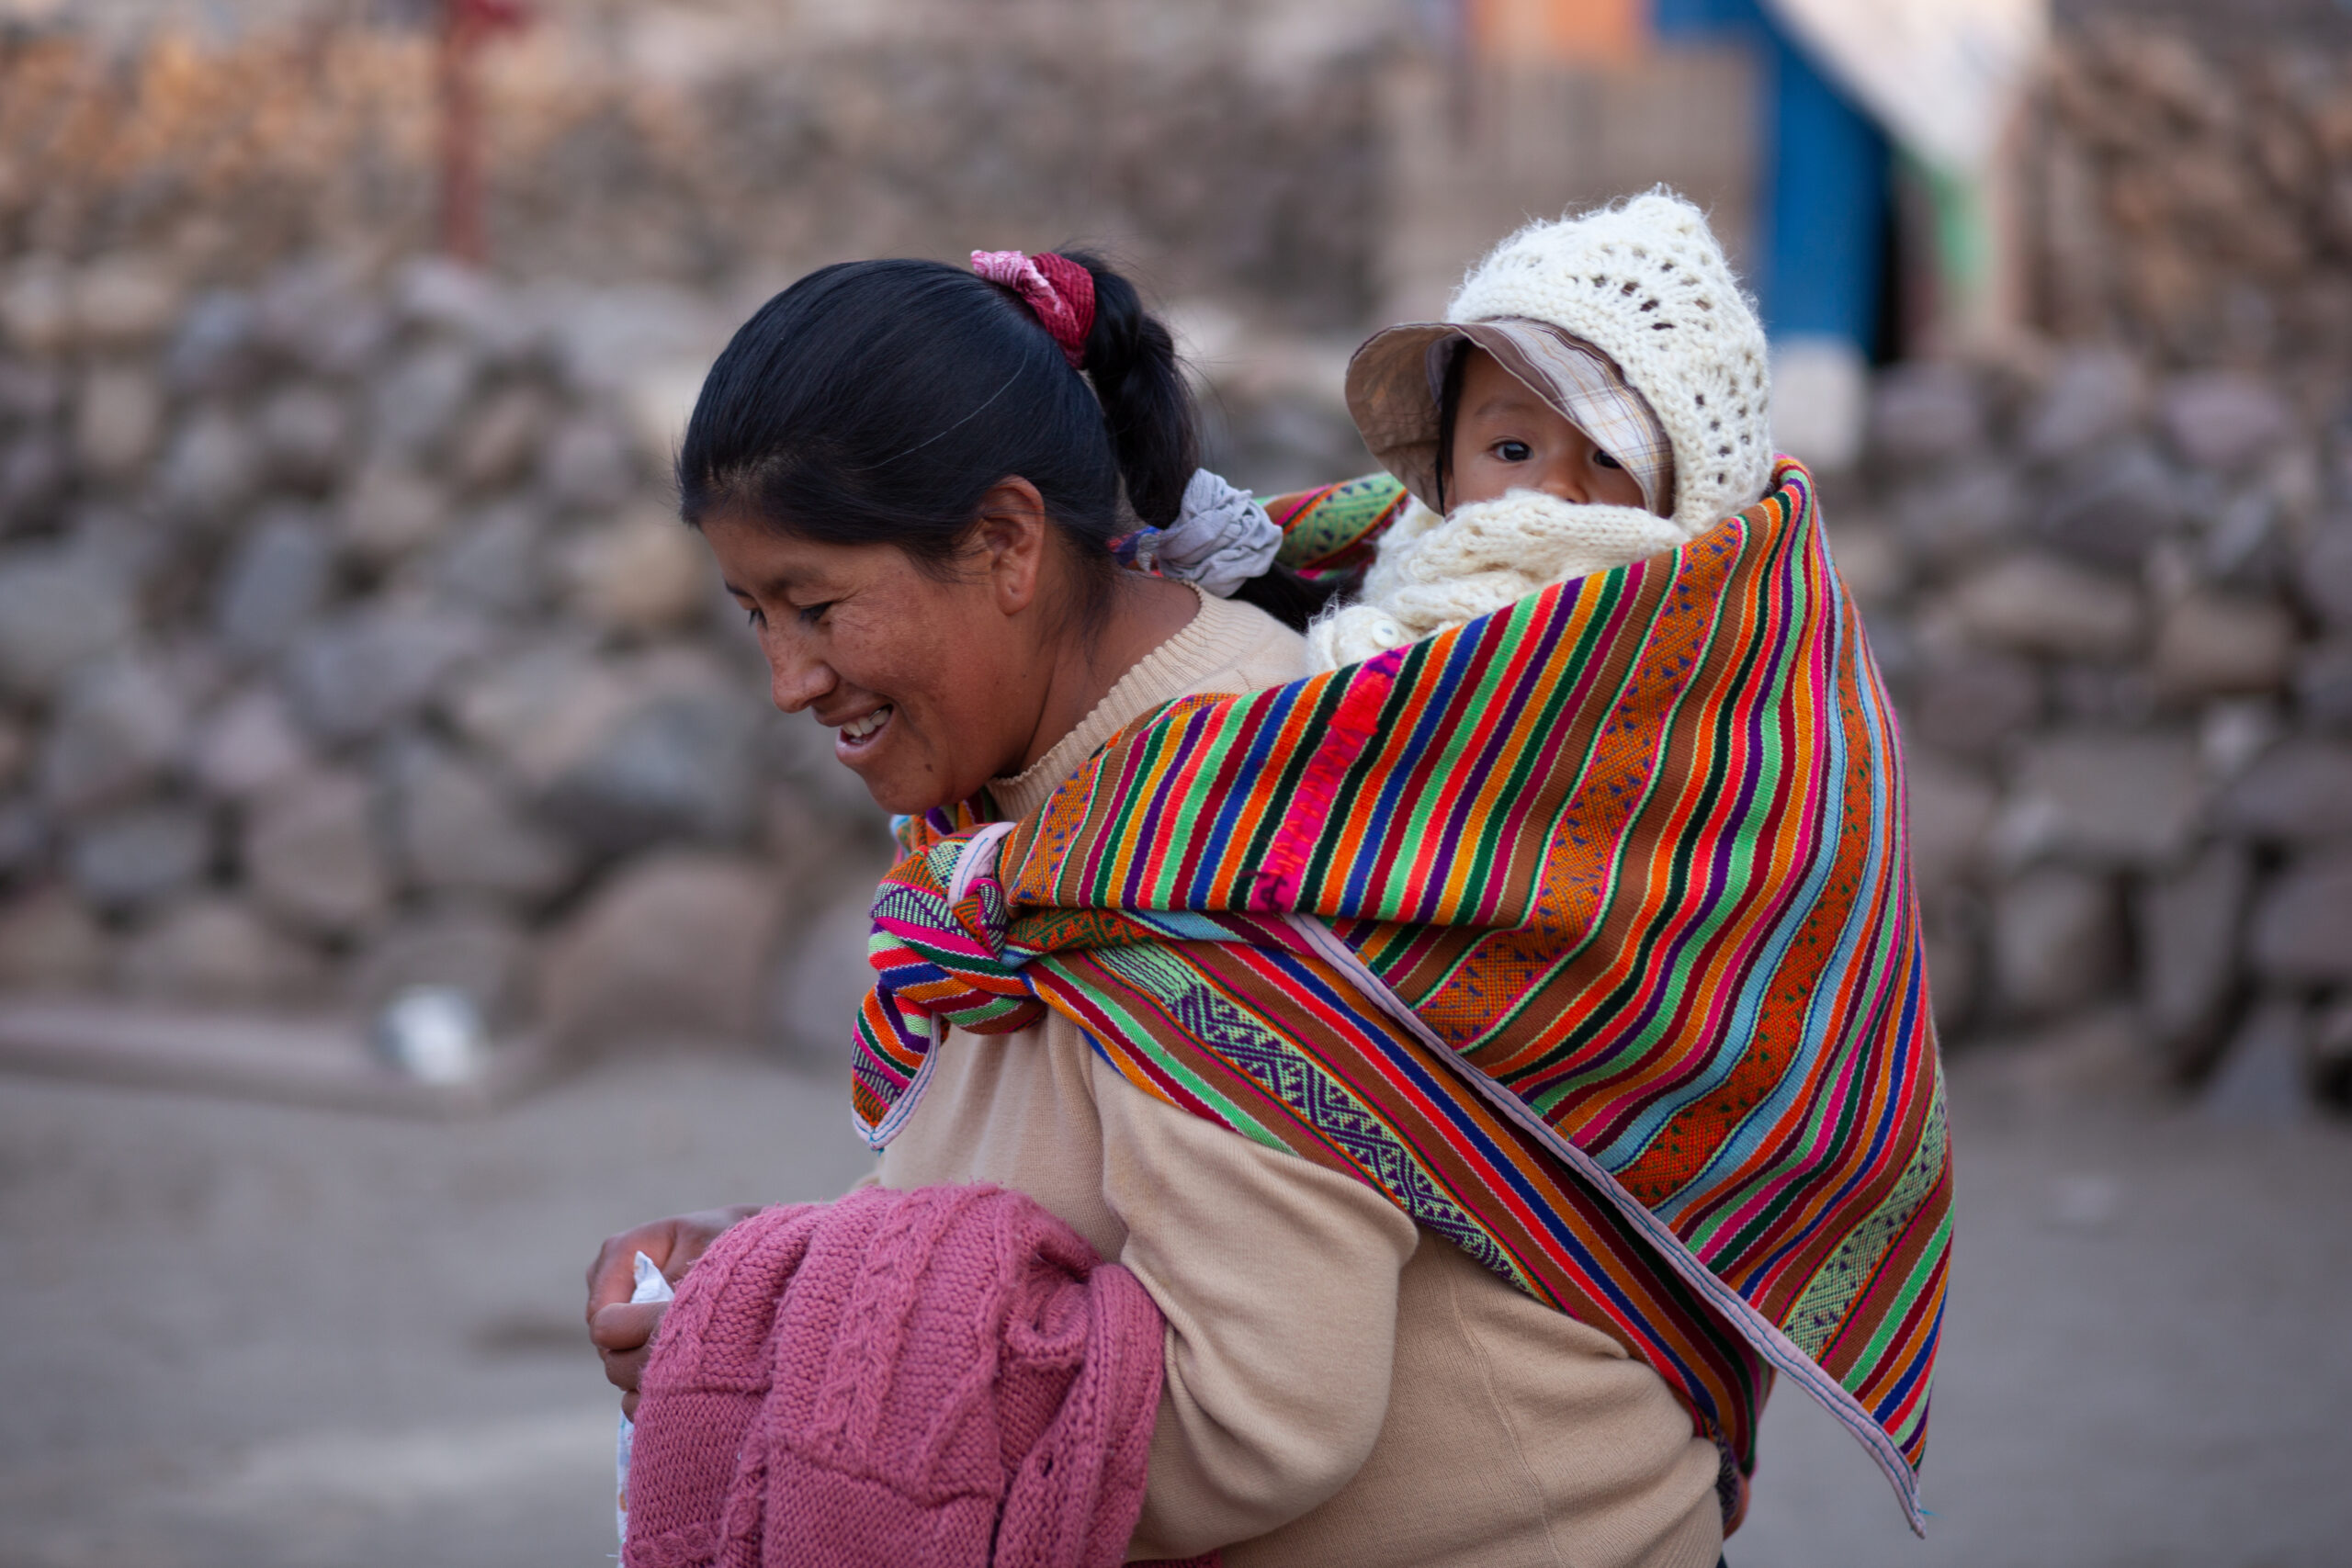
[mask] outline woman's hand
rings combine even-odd
[[[643,1224],[606,1238],[588,1272],[586,1315],[591,1340],[598,1348],[608,1381],[624,1392],[623,1413],[633,1418],[639,1399],[639,1387],[652,1339],[667,1303],[632,1303],[635,1254],[644,1252],[673,1284],[724,1231],[760,1211],[760,1205],[741,1205],[671,1217]]]

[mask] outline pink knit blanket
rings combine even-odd
[[[856,1192],[836,1202],[773,1208],[732,1228],[692,1268],[666,1315],[644,1377],[631,1469],[625,1568],[770,1568],[811,1564],[913,1568],[1114,1568],[1123,1559],[1141,1508],[1162,1371],[1163,1318],[1138,1282],[1023,1194],[985,1185]]]

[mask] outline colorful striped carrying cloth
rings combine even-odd
[[[1758,1416],[1775,1371],[1803,1383],[1872,1450],[1918,1529],[1917,1489],[1951,1235],[1944,1102],[1905,846],[1904,783],[1893,714],[1821,532],[1809,474],[1784,458],[1766,499],[1672,553],[1545,590],[1498,614],[1364,663],[1244,698],[1182,699],[1121,733],[1032,817],[1007,825],[969,806],[907,825],[908,857],[880,886],[853,1091],[857,1122],[877,1148],[903,1125],[920,1093],[935,1026],[1012,1031],[1051,1008],[1072,1019],[1131,1082],[1174,1105],[1367,1183],[1524,1292],[1611,1334],[1662,1374],[1724,1451],[1726,1520],[1742,1513]],[[1280,502],[1309,567],[1360,549],[1396,508],[1377,480],[1325,491],[1353,510],[1339,521]]]

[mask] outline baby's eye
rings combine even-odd
[[[1496,444],[1492,450],[1500,460],[1510,463],[1520,463],[1527,461],[1532,456],[1532,449],[1526,443],[1515,440],[1505,440]]]
[[[1593,459],[1596,466],[1613,469],[1622,469],[1623,466],[1617,458],[1606,451],[1595,448]]]

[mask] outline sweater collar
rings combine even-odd
[[[1206,593],[1188,583],[1202,603],[1188,625],[1128,670],[1077,726],[1018,776],[990,780],[987,793],[1001,818],[1016,818],[1029,815],[1119,730],[1157,707],[1193,692],[1206,679],[1236,662],[1265,632],[1264,621],[1244,606]]]

